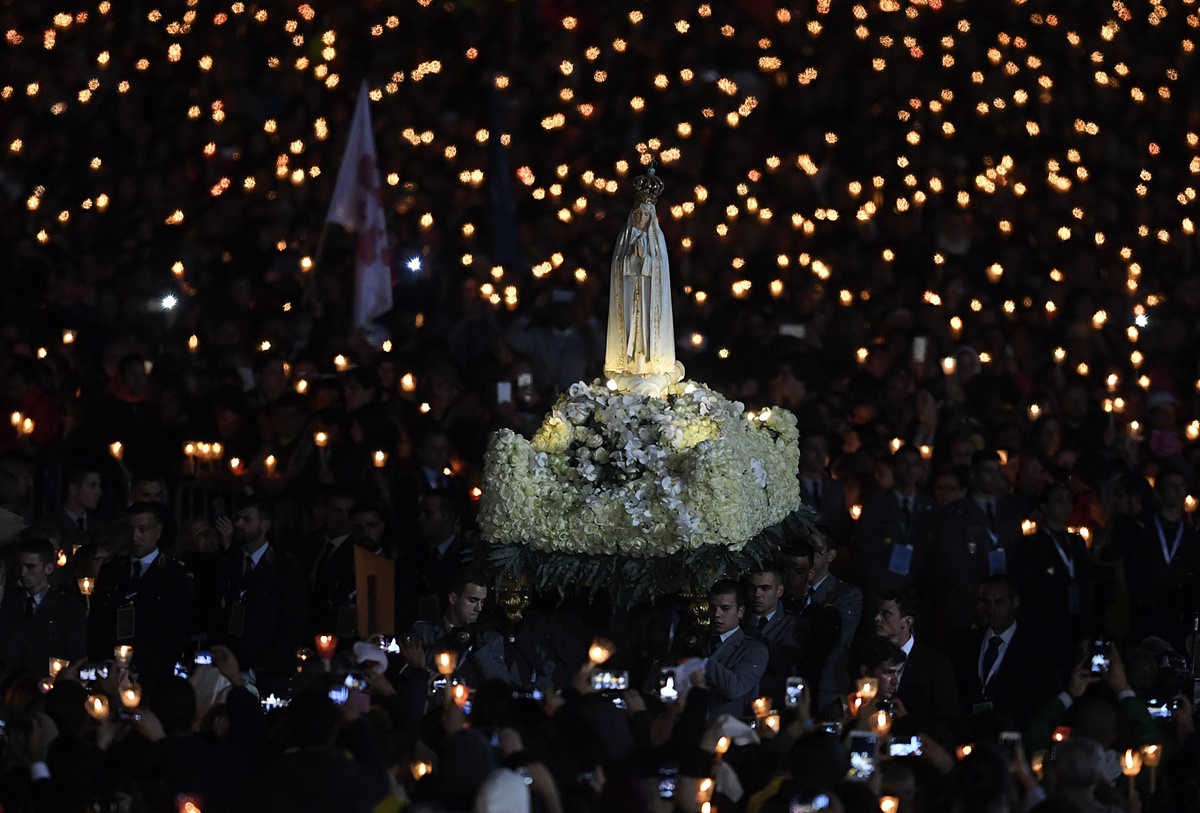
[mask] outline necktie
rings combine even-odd
[[[247,554],[244,561],[243,582],[248,580],[254,568],[254,563],[251,555]]]
[[[85,523],[85,519],[82,517],[78,517],[76,520],[76,524],[78,528],[82,533],[86,531]]]
[[[142,572],[142,564],[141,560],[134,560],[132,564],[132,576],[135,581],[141,578]]]
[[[905,496],[902,500],[902,511],[904,524],[907,526],[911,522],[912,516],[912,511],[910,499]]]
[[[710,636],[708,653],[711,655],[718,649],[722,641],[721,636],[716,634]]]
[[[25,603],[25,614],[27,619],[32,619],[34,615],[36,607],[36,603],[33,596],[28,596]]]
[[[1004,641],[999,635],[994,635],[989,639],[987,649],[984,654],[981,670],[981,684],[986,686],[998,658],[1000,647]]]
[[[757,624],[757,630],[762,631],[768,623],[768,617],[765,615],[758,617]]]
[[[994,529],[996,525],[996,518],[994,504],[990,501],[986,503],[986,510],[990,527]]]
[[[814,480],[811,485],[810,491],[811,493],[811,499],[813,508],[819,511],[821,508],[820,480]]]
[[[323,548],[318,558],[313,571],[313,580],[315,581],[330,557],[334,549],[332,543],[327,542]]]

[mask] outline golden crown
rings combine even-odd
[[[654,204],[664,189],[664,182],[656,175],[654,167],[650,167],[646,174],[636,177],[633,183],[635,190],[635,202],[640,203],[647,203]]]

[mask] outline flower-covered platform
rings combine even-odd
[[[630,601],[660,591],[698,589],[722,575],[739,575],[771,554],[789,530],[801,530],[808,520],[798,512],[798,448],[795,416],[783,409],[765,409],[755,415],[699,382],[682,382],[669,386],[661,397],[616,390],[600,383],[575,385],[558,400],[531,442],[506,429],[493,435],[486,457],[478,523],[489,545],[488,561],[502,573],[528,577],[534,590],[612,589]]]

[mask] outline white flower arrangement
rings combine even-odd
[[[662,398],[612,390],[598,382],[590,386],[580,382],[559,399],[531,441],[505,429],[494,434],[485,458],[484,485],[478,520],[485,539],[498,545],[522,545],[535,551],[639,558],[661,557],[713,545],[736,552],[763,530],[780,522],[799,505],[797,428],[794,415],[776,407],[755,414],[695,381],[670,386]]]

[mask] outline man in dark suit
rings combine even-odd
[[[884,592],[879,602],[875,619],[876,633],[890,640],[905,653],[906,658],[896,695],[910,715],[939,722],[956,729],[959,719],[959,708],[953,671],[949,658],[928,644],[917,641],[913,634],[913,629],[919,609],[916,593],[904,588]]]
[[[631,613],[624,640],[618,642],[615,658],[620,667],[629,670],[631,685],[647,693],[657,691],[657,675],[660,668],[671,666],[702,651],[706,643],[707,617],[697,614],[688,599],[677,596],[666,596],[659,600],[638,606]]]
[[[190,571],[181,563],[161,552],[158,547],[167,513],[160,503],[140,502],[126,508],[125,521],[131,532],[131,553],[114,558],[102,567],[97,578],[88,625],[88,649],[90,657],[99,660],[111,659],[115,645],[130,645],[134,648],[133,667],[145,687],[150,688],[172,675],[174,664],[187,646],[193,628],[194,606],[194,588]]]
[[[20,570],[19,589],[7,589],[0,579],[0,683],[16,673],[27,672],[40,677],[48,674],[50,657],[74,661],[86,655],[86,614],[83,605],[71,597],[59,592],[50,585],[50,578],[55,569],[57,557],[51,543],[44,539],[31,539],[16,544],[16,560]]]
[[[845,547],[848,541],[849,519],[845,498],[845,491],[842,484],[828,475],[826,469],[829,463],[828,442],[823,434],[808,434],[799,438],[799,473],[801,500],[811,506],[817,514],[815,522],[830,529],[833,545],[837,548]]]
[[[713,584],[709,592],[710,624],[710,638],[709,653],[704,668],[693,673],[691,680],[710,689],[708,720],[725,713],[741,718],[749,703],[756,695],[769,658],[767,647],[762,643],[746,636],[740,625],[746,610],[746,595],[741,585],[732,579],[722,579]]]
[[[1153,635],[1163,638],[1181,652],[1200,593],[1200,533],[1186,521],[1185,510],[1187,483],[1183,475],[1169,469],[1158,476],[1154,486],[1154,510],[1117,523],[1113,535],[1122,551],[1125,580],[1129,592],[1132,635],[1137,640]]]
[[[1086,544],[1079,534],[1068,531],[1067,525],[1073,506],[1070,486],[1060,481],[1046,486],[1039,495],[1036,532],[1023,538],[1019,544],[1013,570],[1023,596],[1020,616],[1025,623],[1023,635],[1028,635],[1048,652],[1058,655],[1058,664],[1065,671],[1073,665],[1078,641],[1091,637],[1097,622],[1092,611],[1095,591],[1095,579],[1091,556]]]
[[[796,640],[797,617],[784,609],[782,599],[784,591],[784,569],[781,564],[768,563],[762,570],[750,573],[747,578],[750,612],[745,618],[742,626],[748,635],[767,646],[768,659],[761,681],[761,693],[771,697],[777,708],[782,708],[785,692],[786,678],[795,674],[800,652]]]
[[[978,588],[980,610],[987,625],[960,633],[951,651],[959,698],[965,716],[993,709],[1007,712],[1023,730],[1031,715],[1052,695],[1057,684],[1048,654],[1053,651],[1044,647],[1016,617],[1021,601],[1016,581],[1004,574],[987,578]]]
[[[227,644],[243,669],[278,673],[292,671],[296,649],[304,642],[308,608],[304,575],[300,563],[292,556],[269,543],[274,509],[266,498],[248,496],[239,507],[233,530],[233,545],[218,569],[216,594],[218,606],[206,608],[210,642]]]
[[[1024,511],[1016,498],[1002,496],[1006,488],[998,453],[982,449],[973,456],[971,469],[972,487],[968,496],[945,507],[939,515],[935,535],[934,584],[933,597],[935,602],[934,635],[945,641],[950,635],[970,626],[974,618],[976,585],[991,575],[1007,573],[1013,564],[1020,535]]]
[[[842,626],[842,614],[836,607],[815,601],[812,594],[814,549],[810,541],[802,539],[792,544],[784,554],[787,570],[784,600],[784,607],[796,617],[794,637],[799,656],[794,673],[804,677],[811,690],[819,694],[818,701],[822,707],[843,691],[832,664],[836,663],[841,652]]]
[[[64,494],[62,503],[47,520],[48,530],[58,536],[60,549],[69,548],[72,542],[85,532],[97,529],[96,510],[103,495],[100,471],[95,467],[83,465],[72,465],[67,468],[64,475]]]
[[[356,588],[353,544],[350,540],[350,512],[355,503],[355,497],[344,491],[336,490],[329,493],[325,502],[324,527],[307,541],[306,565],[308,574],[310,606],[310,632],[314,634],[335,634],[347,638],[354,637],[357,617],[353,599]]]
[[[930,496],[917,489],[925,468],[919,450],[911,446],[901,446],[893,455],[890,463],[895,484],[892,490],[875,494],[865,500],[851,540],[852,566],[859,579],[864,595],[864,606],[874,607],[883,590],[904,586],[919,591],[923,576],[932,559],[935,506]]]

